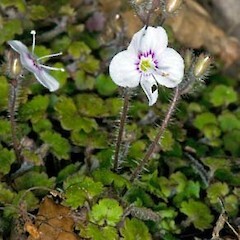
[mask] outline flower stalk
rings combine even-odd
[[[125,124],[126,122],[129,105],[129,92],[128,88],[126,88],[124,89],[124,93],[123,100],[124,98],[123,105],[121,116],[119,129],[117,138],[115,151],[114,156],[114,165],[113,169],[115,172],[118,171],[120,159],[119,158],[122,141],[124,132]]]
[[[130,182],[133,182],[141,173],[145,166],[148,162],[152,155],[155,151],[157,144],[158,146],[159,141],[163,135],[167,127],[171,117],[174,111],[179,99],[181,95],[181,90],[180,92],[178,85],[175,89],[175,92],[171,103],[169,107],[165,117],[154,140],[153,141],[150,145],[143,159],[140,163],[135,169],[132,174],[130,178]]]
[[[17,79],[13,79],[11,83],[9,99],[9,115],[11,127],[11,131],[13,146],[14,151],[18,162],[20,162],[21,158],[20,147],[19,141],[17,137],[17,129],[15,115],[16,110],[17,106],[18,85],[18,81]]]

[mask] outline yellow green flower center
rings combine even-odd
[[[144,72],[146,72],[150,69],[152,69],[152,65],[150,59],[143,59],[140,64],[140,70]]]

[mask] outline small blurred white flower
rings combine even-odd
[[[52,70],[57,70],[64,71],[64,69],[62,68],[57,68],[46,66],[42,64],[39,63],[39,59],[40,60],[44,58],[57,56],[62,54],[63,53],[58,53],[45,56],[38,58],[34,55],[35,41],[35,36],[36,32],[34,30],[30,32],[33,36],[32,53],[30,53],[27,47],[21,42],[17,40],[12,40],[7,42],[15,52],[16,51],[20,56],[20,60],[23,67],[29,71],[33,73],[36,78],[44,87],[48,88],[51,92],[55,91],[59,88],[59,84],[57,80],[50,75],[48,73],[45,69]]]
[[[109,69],[110,75],[113,81],[119,86],[132,88],[136,87],[140,84],[148,98],[150,107],[157,101],[158,93],[157,83],[169,88],[174,88],[182,81],[184,73],[184,62],[182,56],[173,49],[167,47],[168,39],[166,32],[163,27],[149,27],[151,26],[142,28],[142,29],[134,35],[128,48],[114,56],[110,64]]]

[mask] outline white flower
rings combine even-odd
[[[48,74],[48,72],[44,69],[53,70],[57,70],[64,71],[64,69],[60,68],[49,67],[39,63],[39,59],[40,60],[44,58],[56,56],[60,55],[63,53],[58,53],[45,56],[41,57],[42,58],[37,58],[34,56],[35,40],[35,36],[36,32],[34,30],[30,32],[33,34],[33,38],[32,53],[30,53],[27,47],[21,42],[17,40],[12,40],[7,42],[15,52],[16,51],[20,56],[20,60],[23,67],[29,71],[33,73],[36,78],[43,86],[47,88],[52,92],[52,91],[56,91],[59,87],[59,83],[58,82],[55,78]]]
[[[132,88],[136,87],[140,84],[148,98],[150,107],[156,102],[158,96],[157,83],[169,88],[174,88],[182,81],[184,73],[184,62],[181,56],[173,49],[167,47],[168,39],[166,32],[162,27],[149,27],[151,26],[142,28],[142,29],[134,35],[128,48],[114,56],[110,64],[109,69],[110,75],[113,81],[119,86]]]

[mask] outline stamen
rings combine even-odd
[[[35,38],[36,34],[36,31],[35,30],[31,30],[31,32],[30,32],[33,36],[32,49],[32,54],[34,54],[35,45],[36,37]]]
[[[62,71],[63,72],[66,70],[62,68],[52,67],[40,64],[38,65],[41,66],[43,68],[50,70]]]
[[[64,54],[61,52],[57,53],[44,56],[41,57],[37,59],[37,61],[41,60],[41,59],[53,57],[58,56]]]

